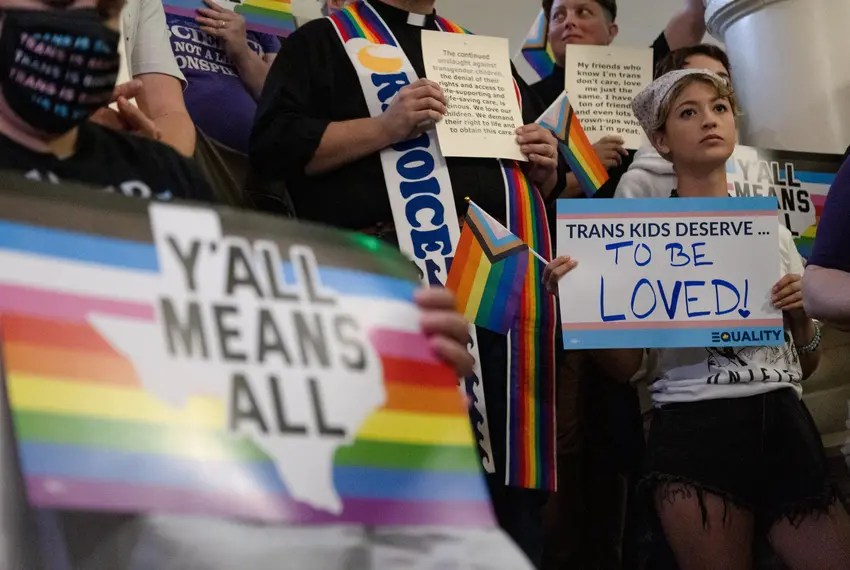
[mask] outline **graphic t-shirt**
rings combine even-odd
[[[778,389],[791,388],[801,395],[802,370],[792,337],[786,329],[784,345],[769,347],[763,346],[666,349],[654,351],[658,359],[656,380],[651,387],[653,402],[657,405],[669,403],[752,396]],[[803,271],[802,259],[796,249],[791,233],[780,222],[779,226],[779,241],[781,264],[781,275],[792,273],[801,275]]]
[[[76,152],[70,158],[60,159],[54,155],[31,151],[0,134],[0,170],[21,173],[29,179],[55,183],[76,182],[138,198],[166,200],[177,198],[210,202],[215,200],[208,184],[191,162],[166,145],[136,136],[115,131],[89,122],[80,125]]]
[[[227,55],[221,40],[202,31],[192,18],[166,14],[172,48],[178,65],[188,83],[184,95],[187,108],[192,119],[204,133],[219,142],[242,153],[248,154],[249,139],[257,104],[247,87],[240,78],[236,67]],[[276,36],[247,31],[247,41],[250,48],[261,57],[279,52],[280,42]]]

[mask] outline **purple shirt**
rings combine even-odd
[[[850,272],[850,158],[845,160],[830,189],[818,227],[813,251],[807,263],[827,268]]]
[[[217,141],[247,155],[251,130],[257,105],[247,87],[239,78],[237,69],[227,55],[220,40],[202,31],[192,18],[166,14],[172,48],[178,64],[188,83],[184,96],[188,111],[195,124],[206,134]],[[278,53],[281,43],[276,36],[247,31],[248,47],[261,56]]]

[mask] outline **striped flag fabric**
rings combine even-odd
[[[465,223],[462,230],[455,258],[450,269],[446,286],[456,293],[458,310],[463,313],[470,322],[498,333],[506,334],[514,323],[529,262],[529,248],[525,243],[474,203],[470,201]]]
[[[530,84],[536,83],[552,74],[555,64],[554,54],[548,41],[548,19],[545,11],[541,9],[535,19],[524,40],[520,50],[512,60],[525,81]]]
[[[609,178],[607,171],[597,155],[570,103],[566,93],[562,93],[559,97],[536,122],[554,133],[560,142],[560,148],[571,170],[576,177],[583,192],[589,197],[593,196]]]

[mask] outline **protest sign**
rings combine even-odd
[[[560,281],[560,301],[565,349],[600,348],[778,345],[783,343],[783,321],[781,312],[771,307],[770,290],[780,277],[779,238],[774,199],[767,198],[685,198],[672,200],[644,199],[620,200],[558,200],[557,235],[558,255],[571,255],[579,265]]]
[[[0,350],[24,483],[30,504],[41,508],[233,517],[269,522],[392,525],[493,526],[493,520],[465,409],[452,370],[436,360],[419,328],[420,314],[411,301],[417,282],[415,267],[393,249],[369,237],[257,215],[128,199],[85,191],[34,188],[25,193],[0,189],[0,280]]]
[[[805,258],[810,257],[816,232],[828,191],[843,161],[843,157],[839,155],[760,149],[739,145],[727,165],[727,178],[730,194],[737,196],[775,196],[778,202],[780,219],[791,232],[800,253]]]
[[[268,34],[284,38],[296,30],[296,21],[292,12],[291,0],[250,0],[232,2],[227,0],[216,0],[217,5],[241,15],[245,18],[246,28],[249,31]],[[163,6],[166,13],[194,19],[198,15],[197,10],[201,8],[208,8],[202,0],[163,0]]]
[[[422,30],[423,58],[427,77],[441,85],[447,99],[448,112],[437,124],[437,132],[442,153],[448,157],[471,157],[526,160],[516,141],[516,129],[523,125],[522,115],[512,74],[507,39],[466,34],[452,34]]]
[[[637,93],[652,81],[652,49],[605,46],[570,45],[566,53],[565,68],[566,82],[565,89],[590,140],[594,142],[606,135],[618,135],[624,137],[626,149],[638,149],[644,142],[643,130],[632,112],[631,101]]]

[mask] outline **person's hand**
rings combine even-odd
[[[771,301],[776,309],[780,309],[792,318],[808,318],[805,314],[803,302],[802,277],[797,274],[787,274],[778,281],[771,290]]]
[[[577,261],[568,256],[562,256],[556,258],[547,264],[544,270],[542,280],[544,285],[549,293],[554,295],[558,295],[558,284],[561,278],[576,267],[578,263]]]
[[[628,152],[624,147],[624,139],[619,136],[605,136],[593,145],[594,150],[605,168],[609,170],[618,166],[622,163],[623,157],[627,156]]]
[[[452,367],[459,377],[465,377],[472,373],[474,362],[466,347],[469,336],[467,320],[456,310],[454,295],[448,290],[436,287],[419,289],[415,294],[414,300],[423,312],[421,324],[433,350],[441,360]]]
[[[194,19],[199,25],[201,30],[212,36],[219,38],[222,42],[228,56],[234,59],[250,51],[247,41],[247,33],[245,21],[243,16],[220,6],[213,0],[202,0],[210,8],[200,8],[196,11],[200,14]]]
[[[558,141],[552,132],[537,123],[521,126],[516,132],[516,139],[522,153],[528,157],[529,161],[526,171],[533,182],[540,188],[548,189],[556,181],[558,162]]]
[[[111,102],[116,104],[117,110],[110,107],[103,107],[94,113],[90,119],[91,121],[114,130],[126,132],[154,140],[161,140],[161,132],[154,122],[136,106],[129,102],[131,98],[136,97],[141,91],[143,86],[141,81],[134,79],[128,82],[117,85],[114,89]]]
[[[447,113],[447,102],[444,94],[438,83],[425,79],[420,79],[415,82],[403,88],[398,92],[385,112],[378,117],[393,144],[412,138],[428,130]]]

